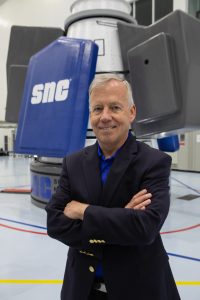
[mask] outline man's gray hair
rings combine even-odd
[[[127,88],[128,103],[131,108],[134,104],[131,87],[128,81],[124,80],[125,79],[116,74],[112,73],[107,73],[103,74],[97,74],[91,83],[89,89],[89,103],[90,101],[90,96],[94,88],[104,85],[106,83],[111,80],[116,80],[124,83]]]

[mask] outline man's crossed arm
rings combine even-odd
[[[132,197],[128,204],[124,207],[127,209],[132,209],[145,210],[146,206],[150,204],[152,195],[151,193],[148,193],[146,189],[143,189]],[[66,206],[64,210],[64,215],[68,217],[69,218],[76,220],[78,219],[83,220],[84,216],[84,213],[89,204],[85,204],[75,200],[71,200]]]

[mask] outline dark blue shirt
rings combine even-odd
[[[98,143],[98,155],[100,159],[100,171],[102,184],[104,185],[106,181],[107,177],[113,162],[116,156],[123,146],[122,146],[110,157],[106,159],[102,152],[102,151]],[[103,271],[101,262],[100,262],[97,267],[96,272],[96,277],[102,278],[103,276]]]

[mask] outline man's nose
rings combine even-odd
[[[112,118],[111,112],[110,112],[109,108],[105,107],[102,112],[101,114],[101,118],[100,119],[105,122],[106,121],[110,121]]]

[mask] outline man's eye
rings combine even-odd
[[[95,113],[100,113],[102,111],[102,107],[94,107],[92,111]]]
[[[111,109],[114,113],[115,112],[121,111],[121,107],[117,105],[115,105],[111,107]]]

